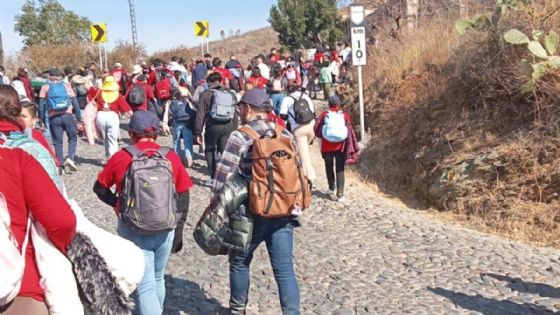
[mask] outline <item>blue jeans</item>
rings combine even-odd
[[[276,114],[276,115],[280,115],[280,108],[283,100],[286,96],[285,94],[281,93],[274,93],[276,94],[271,94],[270,97],[272,101],[273,105],[273,108]]]
[[[153,235],[145,235],[136,233],[128,229],[119,219],[117,230],[118,234],[122,237],[129,240],[142,249],[145,259],[145,269],[144,276],[136,289],[132,294],[136,304],[134,314],[145,315],[158,315],[162,314],[165,297],[165,285],[164,274],[165,270],[171,250],[174,236],[174,230]]]
[[[49,117],[49,125],[56,156],[61,164],[64,163],[63,140],[64,142],[64,132],[66,132],[68,139],[68,159],[74,160],[76,152],[77,142],[77,125],[72,114],[67,113],[65,114]]]
[[[192,130],[188,127],[186,123],[177,122],[173,124],[172,130],[173,138],[174,149],[181,159],[183,162],[187,156],[193,158],[193,134]],[[183,144],[181,147],[181,137],[183,140]]]
[[[248,295],[250,278],[250,266],[254,252],[259,245],[264,241],[266,245],[279,293],[281,308],[284,315],[300,315],[300,293],[293,266],[292,254],[293,252],[293,239],[294,227],[298,225],[297,221],[285,218],[277,219],[268,219],[256,218],[254,222],[254,227],[251,244],[246,252],[230,252],[229,258],[230,266],[230,309],[232,314],[244,314],[248,299]]]

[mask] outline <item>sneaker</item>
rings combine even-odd
[[[205,182],[205,186],[212,188],[214,185],[215,181],[214,179],[210,179]]]
[[[76,172],[78,169],[74,161],[68,158],[64,161],[64,167],[73,172]]]
[[[331,200],[336,201],[337,199],[336,192],[333,188],[333,190],[329,190],[328,194],[331,199]]]
[[[186,166],[189,168],[191,168],[193,164],[193,160],[192,156],[188,155],[186,157]]]
[[[337,200],[339,202],[344,202],[345,201],[345,197],[341,196],[343,197],[338,197]]]

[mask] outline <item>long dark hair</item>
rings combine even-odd
[[[19,119],[22,109],[17,91],[12,87],[8,85],[0,85],[0,120],[6,120],[14,123],[19,125]]]

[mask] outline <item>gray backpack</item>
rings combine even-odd
[[[210,117],[214,120],[218,122],[227,122],[231,121],[234,117],[235,111],[235,107],[237,100],[235,94],[230,91],[226,90],[212,90],[213,94],[212,99],[212,103],[210,113]]]
[[[123,148],[131,154],[133,159],[123,181],[123,188],[120,197],[120,205],[121,219],[128,228],[141,234],[154,234],[164,231],[168,231],[175,228],[177,224],[176,205],[176,195],[171,162],[165,157],[171,149],[164,146],[158,150],[153,149],[141,151],[134,146]],[[146,154],[151,152],[153,155]]]

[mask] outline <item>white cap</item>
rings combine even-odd
[[[122,64],[117,62],[116,64],[115,62],[115,67],[122,67]]]

